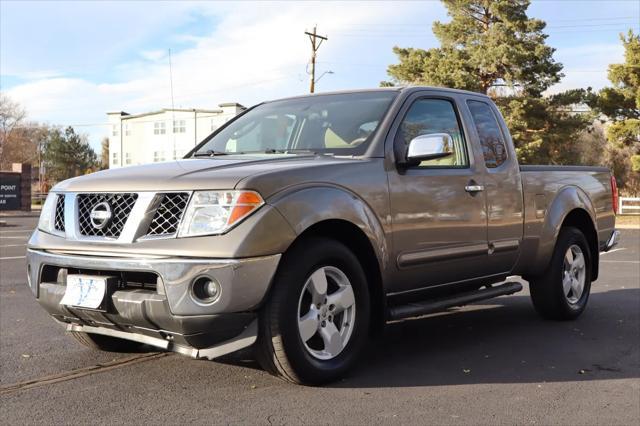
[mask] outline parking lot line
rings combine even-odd
[[[13,244],[11,245],[1,245],[0,248],[13,247],[22,247],[27,245],[25,244]]]
[[[5,260],[22,259],[27,257],[25,256],[15,256],[13,257],[0,257],[0,260]]]
[[[626,248],[617,248],[606,252],[601,252],[601,255],[604,255],[620,251],[626,250]]]
[[[0,231],[0,235],[11,233],[19,233],[32,232],[35,230],[33,229],[28,229],[24,230],[14,230],[4,231]]]
[[[599,262],[604,263],[631,263],[640,264],[640,261],[624,260],[602,260]]]

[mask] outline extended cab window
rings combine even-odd
[[[396,142],[406,147],[412,139],[420,135],[439,133],[448,133],[454,142],[451,148],[453,155],[444,158],[422,161],[419,167],[468,167],[469,163],[467,151],[460,125],[452,102],[441,99],[419,99],[413,103],[403,120],[396,136]]]
[[[467,103],[473,119],[479,138],[487,168],[495,168],[504,163],[507,159],[507,152],[504,138],[494,113],[489,105],[485,102],[469,100]]]

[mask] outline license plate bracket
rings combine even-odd
[[[74,274],[68,274],[65,293],[59,304],[69,307],[106,312],[109,306],[110,296],[117,286],[118,281],[117,277],[109,276]]]

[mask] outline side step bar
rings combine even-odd
[[[430,300],[391,307],[389,313],[389,320],[396,320],[424,315],[446,310],[449,308],[461,306],[483,300],[494,298],[503,295],[507,295],[519,292],[523,288],[521,284],[517,282],[507,282],[498,286],[458,294],[451,297]]]

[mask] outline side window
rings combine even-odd
[[[403,120],[396,136],[396,143],[406,147],[412,139],[420,135],[436,133],[448,133],[453,140],[452,155],[438,159],[422,161],[419,167],[468,167],[469,163],[468,155],[462,131],[452,102],[441,99],[419,99],[413,103]]]
[[[507,151],[505,141],[494,113],[491,108],[487,103],[479,101],[469,100],[467,103],[473,119],[480,141],[483,152],[486,168],[495,168],[504,163],[507,159]]]

